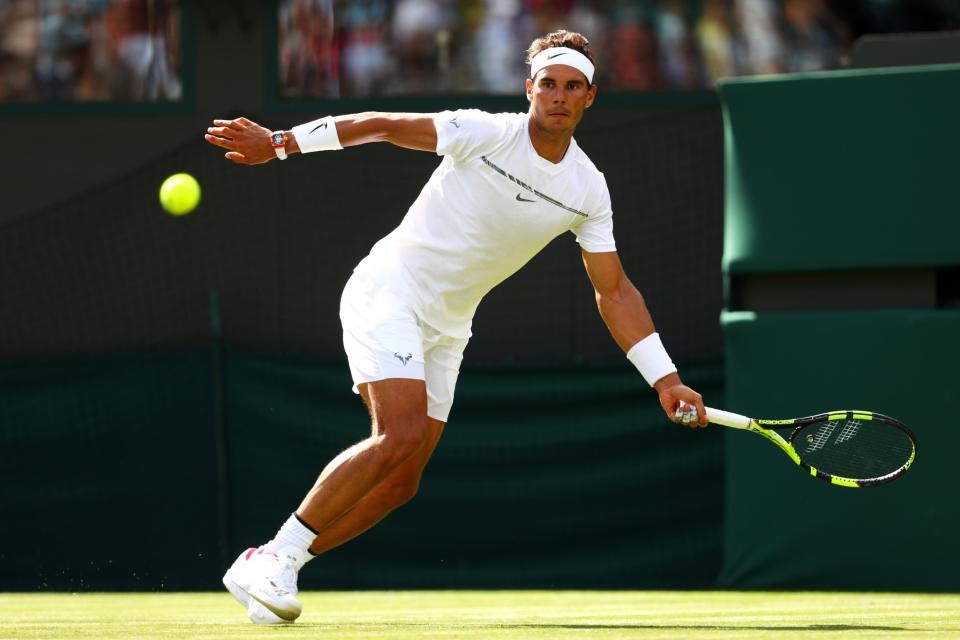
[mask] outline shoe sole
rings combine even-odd
[[[285,623],[290,623],[294,622],[301,612],[286,611],[273,606],[244,589],[240,584],[235,581],[231,575],[232,569],[227,571],[222,580],[223,584],[238,602],[245,607],[249,609],[250,599],[254,600],[279,618]]]
[[[293,620],[288,620],[281,618],[265,607],[258,600],[254,600],[233,580],[229,571],[223,577],[222,582],[230,594],[243,606],[247,613],[249,619],[256,624],[292,624]],[[276,617],[274,619],[261,617],[261,613],[251,612],[251,604],[264,608],[264,613],[268,613]]]

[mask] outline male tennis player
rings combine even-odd
[[[555,237],[567,231],[575,233],[602,317],[617,342],[657,394],[669,419],[691,426],[708,424],[700,395],[683,384],[655,329],[642,297],[622,269],[613,238],[611,201],[604,178],[573,139],[574,130],[595,98],[594,67],[588,41],[578,34],[559,30],[533,42],[529,50],[530,76],[526,83],[529,112],[490,114],[472,109],[432,114],[366,113],[324,118],[274,133],[246,119],[215,120],[204,139],[229,151],[224,156],[238,164],[260,164],[295,153],[319,152],[382,141],[444,157],[397,228],[377,243],[358,265],[343,292],[340,309],[345,347],[354,384],[372,418],[372,436],[346,449],[328,464],[301,504],[268,544],[244,551],[226,573],[224,583],[256,623],[293,621],[302,613],[296,586],[297,573],[308,560],[362,533],[415,495],[423,470],[439,441],[451,407],[462,355],[471,334],[471,321],[482,297],[527,262]]]

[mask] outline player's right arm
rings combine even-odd
[[[401,147],[435,153],[437,148],[437,133],[434,121],[435,114],[367,112],[336,117],[335,122],[341,145],[347,147],[376,142],[388,142]]]
[[[433,114],[369,112],[339,116],[332,119],[340,145],[346,147],[376,142],[388,142],[401,147],[435,153],[437,148],[437,134]],[[262,164],[278,158],[270,142],[271,131],[254,122],[242,117],[231,120],[214,120],[205,137],[206,141],[227,150],[225,157],[239,164]],[[297,138],[292,131],[285,131],[287,155],[301,152]]]

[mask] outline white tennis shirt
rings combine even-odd
[[[469,338],[472,319],[480,300],[495,286],[514,273],[556,237],[571,230],[582,248],[589,252],[615,252],[610,196],[605,179],[573,139],[562,161],[555,164],[537,155],[528,133],[528,113],[489,114],[475,109],[440,112],[433,117],[438,137],[437,154],[444,157],[397,228],[378,242],[355,270],[375,279],[389,278],[391,286],[417,312],[420,321],[451,337]]]

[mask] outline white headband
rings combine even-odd
[[[592,84],[592,80],[594,73],[594,66],[587,57],[578,51],[564,47],[552,47],[539,52],[531,61],[530,78],[535,77],[536,73],[545,67],[557,64],[561,64],[572,67],[580,71],[586,76],[588,84]]]

